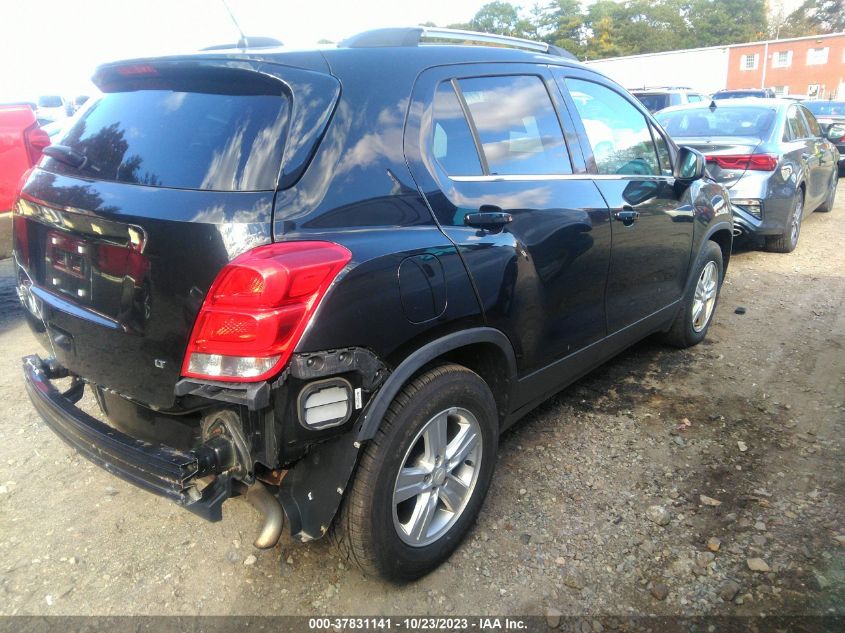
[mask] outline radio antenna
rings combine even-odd
[[[241,28],[235,16],[231,10],[226,0],[221,0],[222,3],[229,15],[232,21],[240,35],[239,48],[246,50],[249,46],[248,40]]]

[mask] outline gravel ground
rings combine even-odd
[[[250,546],[259,522],[253,509],[238,499],[226,502],[224,521],[213,525],[110,476],[74,454],[41,423],[24,394],[18,358],[39,349],[20,317],[8,260],[0,262],[0,546],[0,614],[498,614],[544,614],[549,609],[579,616],[785,614],[845,614],[845,476],[843,445],[845,409],[845,185],[840,185],[838,207],[831,213],[810,215],[805,221],[799,247],[791,256],[749,251],[735,252],[709,339],[697,348],[681,352],[645,341],[553,398],[502,438],[497,474],[478,524],[450,562],[417,583],[397,587],[364,576],[343,564],[326,541],[301,546],[286,536],[275,550],[257,551]]]

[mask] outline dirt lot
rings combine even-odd
[[[543,614],[547,608],[578,615],[681,614],[845,614],[845,185],[841,185],[835,211],[806,218],[798,250],[789,256],[749,251],[735,253],[708,341],[684,353],[645,341],[551,400],[502,439],[497,474],[479,523],[449,563],[416,584],[396,588],[344,566],[326,541],[304,546],[285,537],[276,550],[256,551],[250,546],[259,521],[255,511],[240,500],[226,502],[224,521],[213,525],[118,480],[76,456],[42,424],[24,395],[18,358],[37,349],[19,314],[8,259],[0,265],[0,614],[500,614]]]

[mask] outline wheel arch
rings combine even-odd
[[[706,240],[715,242],[719,246],[722,253],[723,263],[723,271],[722,269],[723,278],[726,273],[731,256],[733,236],[731,227],[727,226],[717,226],[708,234]]]
[[[688,283],[690,283],[694,272],[694,264],[698,257],[701,251],[709,241],[715,242],[719,247],[722,253],[723,261],[723,276],[726,273],[731,254],[733,241],[733,227],[731,222],[727,220],[720,220],[708,227],[691,258]]]
[[[357,441],[366,441],[374,436],[390,404],[405,384],[419,372],[439,362],[453,362],[463,365],[479,374],[489,385],[496,401],[501,422],[507,414],[511,390],[517,374],[515,354],[511,342],[502,331],[488,327],[477,327],[448,334],[423,345],[407,356],[394,370],[368,404],[356,425],[355,436]]]

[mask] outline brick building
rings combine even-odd
[[[629,56],[586,62],[591,66],[605,73],[629,89],[638,87],[667,85],[686,86],[708,93],[724,88],[732,89],[770,87],[779,94],[805,95],[827,99],[834,98],[845,99],[845,33],[795,38]]]
[[[779,95],[794,94],[805,94],[811,97],[845,99],[845,34],[829,35],[795,38],[737,45],[729,47],[728,73],[726,85],[728,89],[770,87]]]

